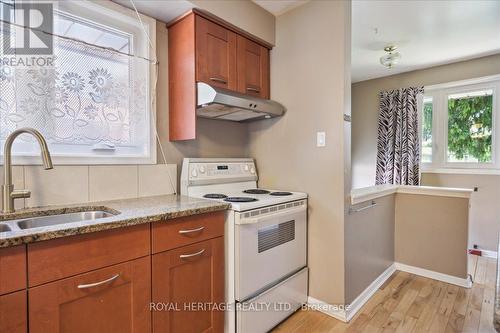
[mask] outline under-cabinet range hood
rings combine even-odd
[[[196,114],[200,117],[241,122],[265,119],[281,116],[285,113],[285,109],[280,103],[270,100],[249,96],[213,86],[202,82],[197,82],[197,107]]]

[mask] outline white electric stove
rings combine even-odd
[[[307,251],[307,194],[303,193],[257,188],[258,175],[253,159],[243,158],[216,159],[208,158],[186,158],[183,162],[181,177],[181,195],[220,201],[230,203],[232,208],[226,212],[225,235],[225,271],[226,301],[230,308],[225,317],[225,332],[252,333],[267,332],[307,302],[307,288],[308,272],[306,259]]]

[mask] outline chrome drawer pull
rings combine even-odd
[[[198,232],[204,230],[205,227],[203,226],[195,229],[185,230],[179,230],[179,234],[186,234]]]
[[[190,258],[193,257],[198,256],[204,253],[205,251],[205,249],[203,249],[198,252],[192,254],[180,255],[179,257],[182,259]]]
[[[227,81],[224,79],[214,77],[210,77],[210,80],[218,82],[225,84],[227,84]]]
[[[119,274],[117,274],[112,277],[103,281],[97,282],[95,283],[78,285],[78,289],[83,289],[90,288],[105,284],[111,282],[116,279],[121,275]]]
[[[260,90],[255,88],[249,87],[245,88],[249,91],[255,92],[256,93],[260,93]]]

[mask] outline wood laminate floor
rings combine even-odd
[[[496,266],[496,259],[475,256],[471,255],[469,259],[469,269],[474,281],[473,287],[468,289],[403,272],[397,271],[374,295],[348,324],[344,323],[318,311],[306,310],[299,311],[275,328],[273,333],[292,332],[326,332],[330,333],[345,332],[358,332],[367,333],[378,332],[412,333],[421,332],[446,333],[450,332],[477,333],[495,333],[492,322],[495,290]]]

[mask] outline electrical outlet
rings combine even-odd
[[[325,147],[326,145],[326,133],[324,132],[317,132],[317,147]]]

